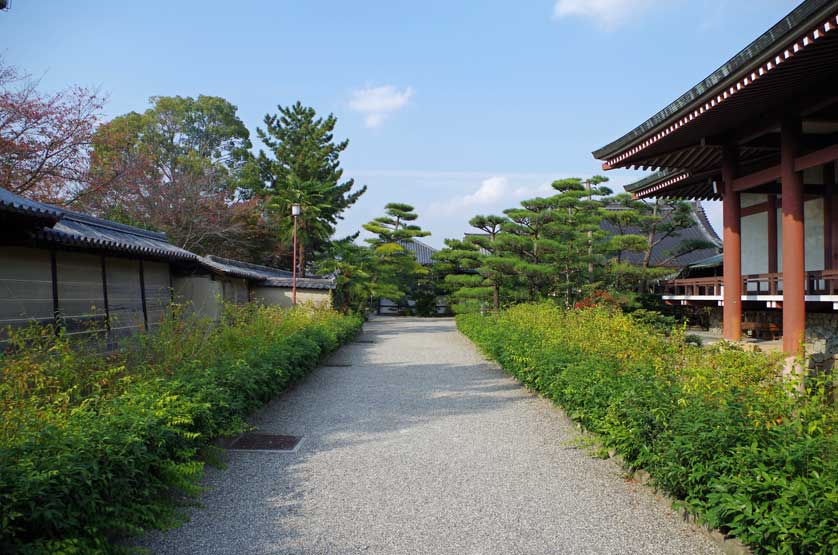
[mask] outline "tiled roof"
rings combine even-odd
[[[334,280],[325,278],[314,278],[308,277],[304,278],[298,277],[296,281],[296,285],[298,289],[335,289],[335,284]],[[276,287],[285,287],[290,288],[293,284],[293,277],[282,277],[280,278],[272,278],[268,279],[264,282],[260,283],[260,285]]]
[[[169,243],[165,234],[146,230],[78,213],[59,207],[25,199],[4,189],[0,189],[0,210],[24,214],[43,221],[38,222],[47,224],[33,232],[35,238],[52,243],[82,248],[123,252],[140,255],[181,260],[195,260],[197,255]]]
[[[718,254],[721,249],[721,241],[709,222],[703,209],[699,203],[691,203],[695,220],[694,225],[664,239],[653,249],[650,264],[655,265],[661,265],[664,261],[666,267],[683,267],[708,258]],[[716,245],[715,247],[695,250],[667,261],[683,242],[697,240],[706,241]],[[633,264],[642,264],[643,253],[624,251],[621,257],[623,261]],[[618,234],[618,229],[613,224],[607,221],[603,221],[601,228],[611,234]],[[634,228],[628,228],[623,231],[629,234],[639,234],[641,230]],[[605,208],[611,210],[618,210],[622,208],[615,206]]]
[[[246,272],[254,279],[262,280],[260,285],[278,287],[291,287],[293,279],[292,272],[275,268],[210,255],[206,257],[209,261],[229,269],[235,269]],[[333,279],[316,276],[297,277],[297,287],[301,289],[335,289],[335,283]]]
[[[800,31],[819,17],[831,14],[838,6],[837,0],[805,0],[777,23],[694,87],[636,128],[613,142],[597,150],[593,154],[596,159],[609,158],[623,149],[644,138],[665,123],[681,115],[683,110],[702,101],[707,94],[727,86],[771,54],[775,48],[797,36]]]
[[[197,261],[200,266],[214,273],[232,277],[246,279],[254,281],[262,281],[266,279],[262,274],[229,263],[220,258],[210,256],[208,257],[198,257]]]
[[[60,210],[54,207],[18,196],[5,189],[0,188],[0,211],[16,213],[25,215],[54,222],[59,220],[61,216]]]
[[[399,244],[406,250],[413,253],[420,265],[429,265],[433,264],[432,255],[438,250],[430,246],[415,239],[399,241]]]

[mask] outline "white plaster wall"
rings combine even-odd
[[[253,287],[252,294],[253,301],[272,306],[288,307],[292,306],[292,289],[281,287]],[[301,289],[297,288],[297,304],[314,304],[320,306],[331,306],[331,290]]]
[[[768,222],[767,211],[743,217],[741,221],[741,269],[742,275],[768,273],[768,237],[767,230]]]
[[[248,285],[246,280],[237,278],[230,278],[224,277],[226,278],[215,278],[222,283],[223,295],[224,301],[229,303],[242,304],[248,302],[249,298]]]
[[[824,270],[823,205],[823,200],[819,198],[804,202],[804,217],[805,271]],[[782,211],[778,208],[778,271],[782,272],[783,265],[782,246]],[[778,206],[782,200],[778,198]]]
[[[767,194],[742,193],[740,196],[740,207],[747,207],[762,203],[767,202]]]
[[[222,309],[222,282],[213,280],[208,276],[185,276],[174,278],[173,285],[176,302],[187,304],[187,310],[194,314],[216,320],[220,317]]]
[[[819,198],[804,203],[804,227],[805,249],[805,271],[823,270],[825,268],[824,263],[824,230],[823,199]]]

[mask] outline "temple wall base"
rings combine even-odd
[[[807,313],[806,318],[806,335],[807,351],[810,355],[812,364],[818,368],[827,369],[832,368],[833,362],[838,354],[838,313],[829,312],[827,313]]]

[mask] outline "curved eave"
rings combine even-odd
[[[26,204],[0,199],[0,211],[16,214],[33,218],[41,222],[49,224],[53,224],[60,220],[62,215],[58,210],[53,209],[47,205],[42,205],[38,203],[31,202]]]
[[[36,238],[47,242],[85,249],[100,250],[138,255],[169,260],[193,261],[197,259],[197,255],[179,248],[171,246],[142,246],[104,239],[96,239],[72,234],[48,228],[39,231],[35,234]]]
[[[259,282],[264,281],[266,277],[257,273],[235,266],[220,263],[207,257],[198,257],[197,261],[200,267],[215,274],[233,278],[237,278],[242,279]]]
[[[672,198],[696,200],[720,200],[721,196],[714,185],[713,176],[708,174],[693,175],[687,171],[663,171],[656,173],[624,187],[626,191],[630,193],[637,199],[650,198]]]
[[[325,279],[307,278],[300,278],[298,277],[296,281],[296,289],[326,290],[332,290],[336,287],[334,281]],[[269,278],[258,285],[261,287],[291,288],[294,285],[293,278],[281,277],[283,278]]]
[[[762,80],[785,62],[814,45],[828,33],[835,33],[838,28],[838,0],[807,0],[774,26],[700,83],[662,110],[624,136],[593,152],[593,157],[604,161],[603,166],[607,169],[624,165],[629,159],[643,150],[669,136],[722,106],[755,83]]]

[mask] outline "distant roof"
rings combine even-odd
[[[478,238],[482,237],[486,238],[490,238],[490,234],[486,233],[481,233],[466,232],[464,235],[464,241],[467,241],[469,237],[474,237]],[[480,254],[487,256],[491,255],[491,252],[483,247],[478,245]]]
[[[245,279],[253,279],[259,281],[261,286],[276,287],[293,287],[293,277],[292,272],[266,266],[210,255],[205,259],[226,271],[238,271],[247,274]],[[335,283],[333,279],[316,276],[297,277],[296,284],[299,289],[335,289]]]
[[[414,254],[418,263],[425,266],[433,264],[432,255],[438,250],[416,239],[409,240],[399,241],[399,244],[408,251]]]
[[[781,20],[695,86],[649,119],[618,139],[593,152],[593,156],[598,159],[608,159],[682,115],[684,111],[704,102],[705,96],[727,88],[744,74],[749,73],[755,64],[761,64],[767,58],[771,56],[779,45],[785,47],[787,42],[794,38],[820,18],[831,14],[838,4],[835,0],[806,0],[785,16]]]
[[[690,203],[696,223],[688,228],[678,231],[676,235],[669,236],[659,243],[652,251],[651,265],[662,265],[670,267],[684,267],[718,254],[721,248],[721,240],[713,229],[700,203]],[[695,240],[708,241],[716,247],[695,250],[667,261],[678,249],[682,242]],[[641,264],[644,253],[626,251],[621,255],[624,261],[634,264]],[[611,222],[603,221],[602,229],[611,234],[618,234],[618,229]],[[619,210],[623,208],[615,205],[606,207],[607,210]],[[638,229],[627,228],[626,233],[639,233]],[[664,215],[664,219],[668,216]]]
[[[149,231],[79,213],[60,207],[25,199],[4,189],[0,189],[0,211],[22,214],[37,219],[40,226],[33,234],[34,238],[52,243],[81,248],[114,251],[169,259],[190,260],[196,259],[197,255],[169,243],[164,233]]]
[[[690,268],[698,269],[699,268],[707,268],[718,267],[723,265],[723,254],[719,253],[705,259],[699,260],[689,265]]]

